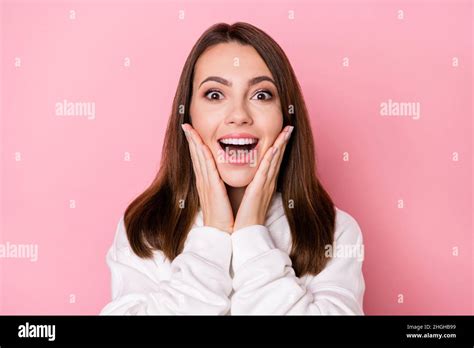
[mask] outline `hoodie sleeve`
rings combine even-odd
[[[155,251],[153,260],[140,258],[132,251],[125,233],[123,215],[118,224],[115,239],[106,256],[106,261],[111,272],[112,291],[112,301],[105,306],[100,313],[101,315],[172,314],[226,314],[230,308],[229,295],[232,289],[232,280],[229,273],[231,251],[231,240],[229,234],[212,227],[195,227],[191,229],[185,242],[183,252],[170,262],[161,251]]]
[[[363,315],[363,296],[365,288],[365,284],[362,272],[363,242],[361,230],[356,220],[350,216],[335,233],[336,250],[360,250],[346,255],[332,258],[318,275],[300,278],[296,277],[289,255],[285,252],[275,247],[267,227],[260,225],[249,226],[236,231],[232,235],[233,255],[232,264],[234,272],[233,284],[234,292],[231,305],[231,314],[282,314],[295,315],[312,314],[316,315],[341,314]],[[278,219],[276,228],[283,228],[283,219]]]

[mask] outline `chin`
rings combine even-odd
[[[230,186],[235,188],[244,187],[248,186],[253,179],[255,174],[255,168],[247,166],[235,168],[219,168],[219,173],[224,183]],[[226,166],[229,167],[234,167],[232,166]]]

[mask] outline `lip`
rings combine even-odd
[[[248,139],[248,138],[257,140],[257,142],[253,150],[255,150],[259,147],[260,143],[259,138],[249,133],[231,133],[220,137],[217,139],[218,149],[221,149],[220,142],[221,140],[226,139],[232,138],[237,139],[243,138],[244,139]]]
[[[240,139],[238,138],[247,138],[256,139],[258,140],[259,138],[251,134],[247,133],[229,133],[231,134],[227,134],[217,139],[219,141],[223,139],[234,138]]]
[[[257,151],[259,147],[260,143],[259,138],[256,136],[252,134],[248,133],[230,133],[225,135],[218,138],[217,141],[217,149],[218,153],[221,151],[223,151],[220,145],[220,141],[224,139],[235,138],[233,139],[238,139],[242,138],[247,139],[254,139],[258,140],[255,146],[252,150],[253,151]],[[248,166],[249,164],[250,163],[244,162],[235,162],[229,161],[229,159],[226,153],[224,153],[225,155],[225,164],[228,164],[234,166]]]

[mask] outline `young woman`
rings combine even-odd
[[[286,55],[275,41],[261,30],[247,23],[238,22],[232,25],[220,23],[209,28],[198,40],[187,59],[180,78],[165,136],[160,170],[150,187],[132,202],[119,221],[114,242],[107,255],[112,279],[112,301],[103,308],[102,314],[363,314],[363,297],[365,286],[362,270],[363,247],[361,230],[353,217],[336,207],[316,176],[315,157],[311,127],[300,87]]]

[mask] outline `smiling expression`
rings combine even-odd
[[[283,123],[283,118],[280,101],[273,77],[264,61],[252,46],[233,42],[218,44],[210,47],[200,56],[195,65],[192,96],[190,110],[192,125],[212,153],[221,178],[228,185],[234,187],[245,187],[251,182],[266,151],[270,148],[282,129]]]

